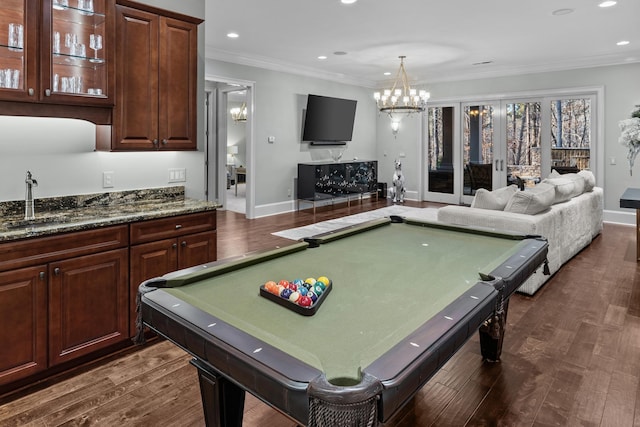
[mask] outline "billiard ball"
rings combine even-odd
[[[311,306],[313,302],[310,297],[304,295],[300,297],[297,302],[298,305],[304,307],[309,307]]]
[[[292,291],[288,298],[290,302],[291,301],[295,303],[298,301],[301,296],[299,292],[295,291]]]
[[[318,278],[317,281],[323,283],[325,286],[329,286],[330,285],[330,281],[326,276],[322,276]]]
[[[274,294],[279,295],[278,287],[274,281],[269,281],[265,283],[264,287],[267,292]]]
[[[285,299],[288,299],[293,292],[293,291],[289,290],[291,289],[286,288],[281,291],[280,296]]]
[[[313,288],[313,290],[319,297],[325,290],[325,289],[324,285],[320,283],[316,283]]]
[[[317,301],[318,297],[318,295],[314,292],[311,290],[310,289],[306,296],[308,296],[312,301],[312,303],[315,303]]]
[[[310,278],[312,277],[305,279],[305,283],[306,283],[312,286],[315,284],[316,280],[315,278]]]
[[[298,279],[293,280],[292,283],[297,284],[295,285],[299,287],[298,288],[304,284],[304,281],[303,280],[298,278]]]
[[[281,280],[277,283],[284,288],[289,288],[290,286],[290,282],[286,280]]]
[[[302,286],[300,286],[297,291],[303,296],[307,294],[308,293],[308,289],[306,287]]]
[[[288,288],[292,290],[293,291],[298,291],[298,286],[294,283],[289,283],[289,284]]]

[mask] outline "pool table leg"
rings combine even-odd
[[[491,318],[484,322],[479,331],[481,350],[483,360],[492,362],[496,362],[500,360],[507,318],[508,304],[509,300],[507,299],[500,303]]]
[[[197,368],[200,386],[205,421],[206,427],[241,427],[243,418],[245,391],[219,374],[215,374],[201,364],[200,360],[194,359],[190,362]]]

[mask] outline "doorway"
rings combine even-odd
[[[243,214],[248,218],[254,218],[255,204],[252,157],[253,151],[253,107],[253,82],[241,82],[223,78],[207,77],[205,81],[207,117],[206,157],[207,195],[208,199],[220,203],[222,208]]]

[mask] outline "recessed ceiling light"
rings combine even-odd
[[[319,56],[318,55],[317,59],[322,60],[326,60],[327,58],[327,56],[323,55]]]
[[[386,77],[387,76],[391,75],[391,72],[385,72],[383,73]]]
[[[598,6],[602,8],[605,8],[613,6],[617,4],[617,1],[610,0],[606,1],[600,2]]]
[[[227,37],[230,38],[238,38],[239,36],[239,34],[234,32],[229,32],[228,34],[227,32]]]
[[[557,16],[565,15],[570,14],[574,12],[574,9],[568,8],[565,8],[561,9],[553,10],[552,15]]]
[[[620,41],[616,43],[618,46],[622,46],[630,44],[630,41],[625,40],[621,40],[623,41]]]
[[[356,0],[341,0],[341,3],[344,4],[352,4],[358,1]]]

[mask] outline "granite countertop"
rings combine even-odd
[[[211,202],[184,197],[184,187],[176,186],[151,189],[48,198],[35,200],[35,220],[24,220],[24,200],[18,201],[0,202],[0,242],[55,234],[64,232],[85,230],[94,228],[185,214],[217,210],[221,205]]]

